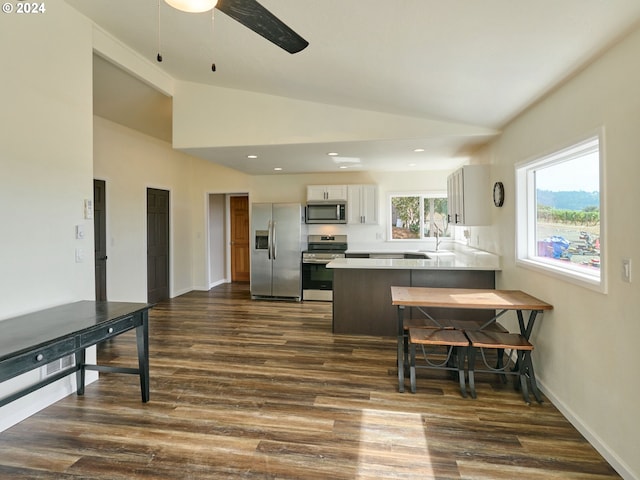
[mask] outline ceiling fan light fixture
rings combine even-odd
[[[184,12],[193,13],[199,13],[208,11],[213,9],[216,5],[219,0],[164,0],[168,5],[174,8]]]

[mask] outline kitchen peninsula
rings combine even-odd
[[[397,313],[391,302],[390,286],[448,287],[453,288],[495,288],[495,272],[499,270],[500,261],[498,256],[487,252],[468,248],[461,248],[438,252],[406,252],[403,256],[396,253],[386,255],[382,252],[347,252],[347,258],[334,260],[326,266],[333,269],[333,333],[339,333],[384,336],[397,336]],[[449,310],[442,312],[437,309],[429,309],[429,314],[436,316],[461,319],[473,318],[478,319],[487,317],[487,311],[465,310]],[[410,310],[407,319],[423,314]]]

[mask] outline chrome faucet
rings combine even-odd
[[[435,232],[436,243],[435,247],[435,251],[438,252],[439,250],[439,246],[441,242],[440,234],[443,233],[440,228],[439,226],[434,223],[433,224]]]

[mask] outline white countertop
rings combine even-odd
[[[422,269],[459,270],[500,270],[500,256],[479,250],[467,249],[463,251],[454,250],[441,252],[424,252],[430,259],[395,259],[373,258],[338,258],[327,264],[327,268],[344,269],[375,269],[418,270]],[[373,254],[382,252],[369,252]]]

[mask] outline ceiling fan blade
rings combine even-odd
[[[219,0],[216,8],[266,39],[290,53],[296,53],[307,47],[309,43],[255,0]]]

